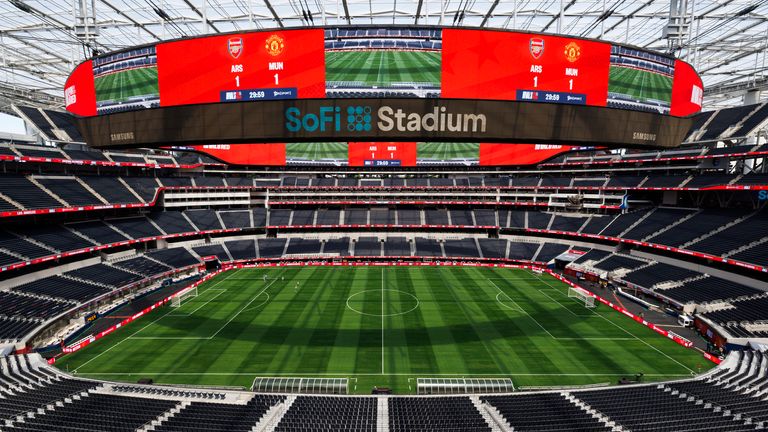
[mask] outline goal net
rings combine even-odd
[[[177,308],[181,306],[183,302],[198,295],[198,290],[196,285],[195,287],[191,287],[184,290],[176,294],[171,300],[171,307]]]
[[[583,302],[586,308],[595,308],[595,298],[588,294],[583,290],[570,287],[568,291],[568,297],[573,298],[580,302],[584,301]]]

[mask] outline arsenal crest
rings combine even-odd
[[[243,39],[240,37],[237,37],[228,39],[228,51],[231,56],[236,59],[242,54],[243,48]]]
[[[543,54],[545,46],[545,41],[541,38],[531,38],[529,42],[529,49],[530,53],[534,59],[539,59]]]
[[[575,42],[570,42],[565,46],[564,53],[566,59],[570,62],[574,62],[579,59],[581,54],[580,50],[580,46]]]
[[[273,34],[266,39],[265,44],[265,48],[268,54],[272,56],[276,56],[282,53],[284,49],[284,41],[282,37]]]

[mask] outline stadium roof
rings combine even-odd
[[[96,51],[103,52],[156,41],[204,34],[263,28],[332,25],[391,24],[422,24],[452,26],[478,26],[566,34],[628,43],[660,51],[671,52],[693,64],[703,77],[706,89],[705,109],[741,104],[741,96],[747,88],[768,88],[768,2],[761,0],[559,0],[540,1],[520,0],[399,0],[389,1],[367,0],[9,0],[0,2],[0,111],[7,111],[10,102],[61,107],[63,82],[73,66]],[[672,39],[665,38],[665,34],[677,35]]]

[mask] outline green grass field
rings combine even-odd
[[[567,295],[567,286],[551,277],[522,270],[449,267],[370,267],[346,268],[308,267],[273,269],[244,269],[227,272],[201,285],[198,296],[188,300],[179,308],[165,307],[71,355],[63,357],[55,364],[60,368],[86,377],[130,381],[148,376],[161,383],[250,386],[255,376],[350,377],[352,392],[368,393],[373,385],[389,386],[399,393],[414,392],[415,377],[510,377],[517,386],[574,385],[615,381],[622,376],[643,371],[648,381],[688,376],[701,367],[709,367],[699,353],[684,348],[604,306],[591,310]],[[270,276],[266,283],[262,278],[264,272]]]
[[[324,142],[322,143],[286,143],[286,158],[291,159],[319,160],[324,159],[333,159],[348,160],[348,147],[346,142]]]
[[[658,74],[625,67],[615,66],[611,66],[609,77],[609,93],[615,93],[624,94],[640,100],[651,100],[671,102],[672,78]]]
[[[458,159],[479,159],[479,143],[451,143],[429,142],[419,142],[417,145],[417,159],[445,160]]]
[[[122,71],[99,77],[95,79],[96,98],[98,102],[110,100],[115,101],[122,101],[134,96],[155,95],[159,95],[157,72],[157,66]]]
[[[373,50],[369,51],[326,51],[326,82],[359,82],[369,86],[387,87],[394,83],[411,82],[430,83],[440,87],[441,79],[441,54],[437,52],[419,51],[410,52],[384,51]]]

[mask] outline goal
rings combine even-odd
[[[568,291],[568,297],[577,299],[577,301],[583,301],[586,308],[595,308],[595,298],[588,294],[588,293],[581,289],[570,287]]]
[[[191,298],[197,297],[198,293],[197,285],[196,287],[191,287],[181,291],[172,297],[171,302],[171,307],[177,308],[181,306],[184,301]]]

